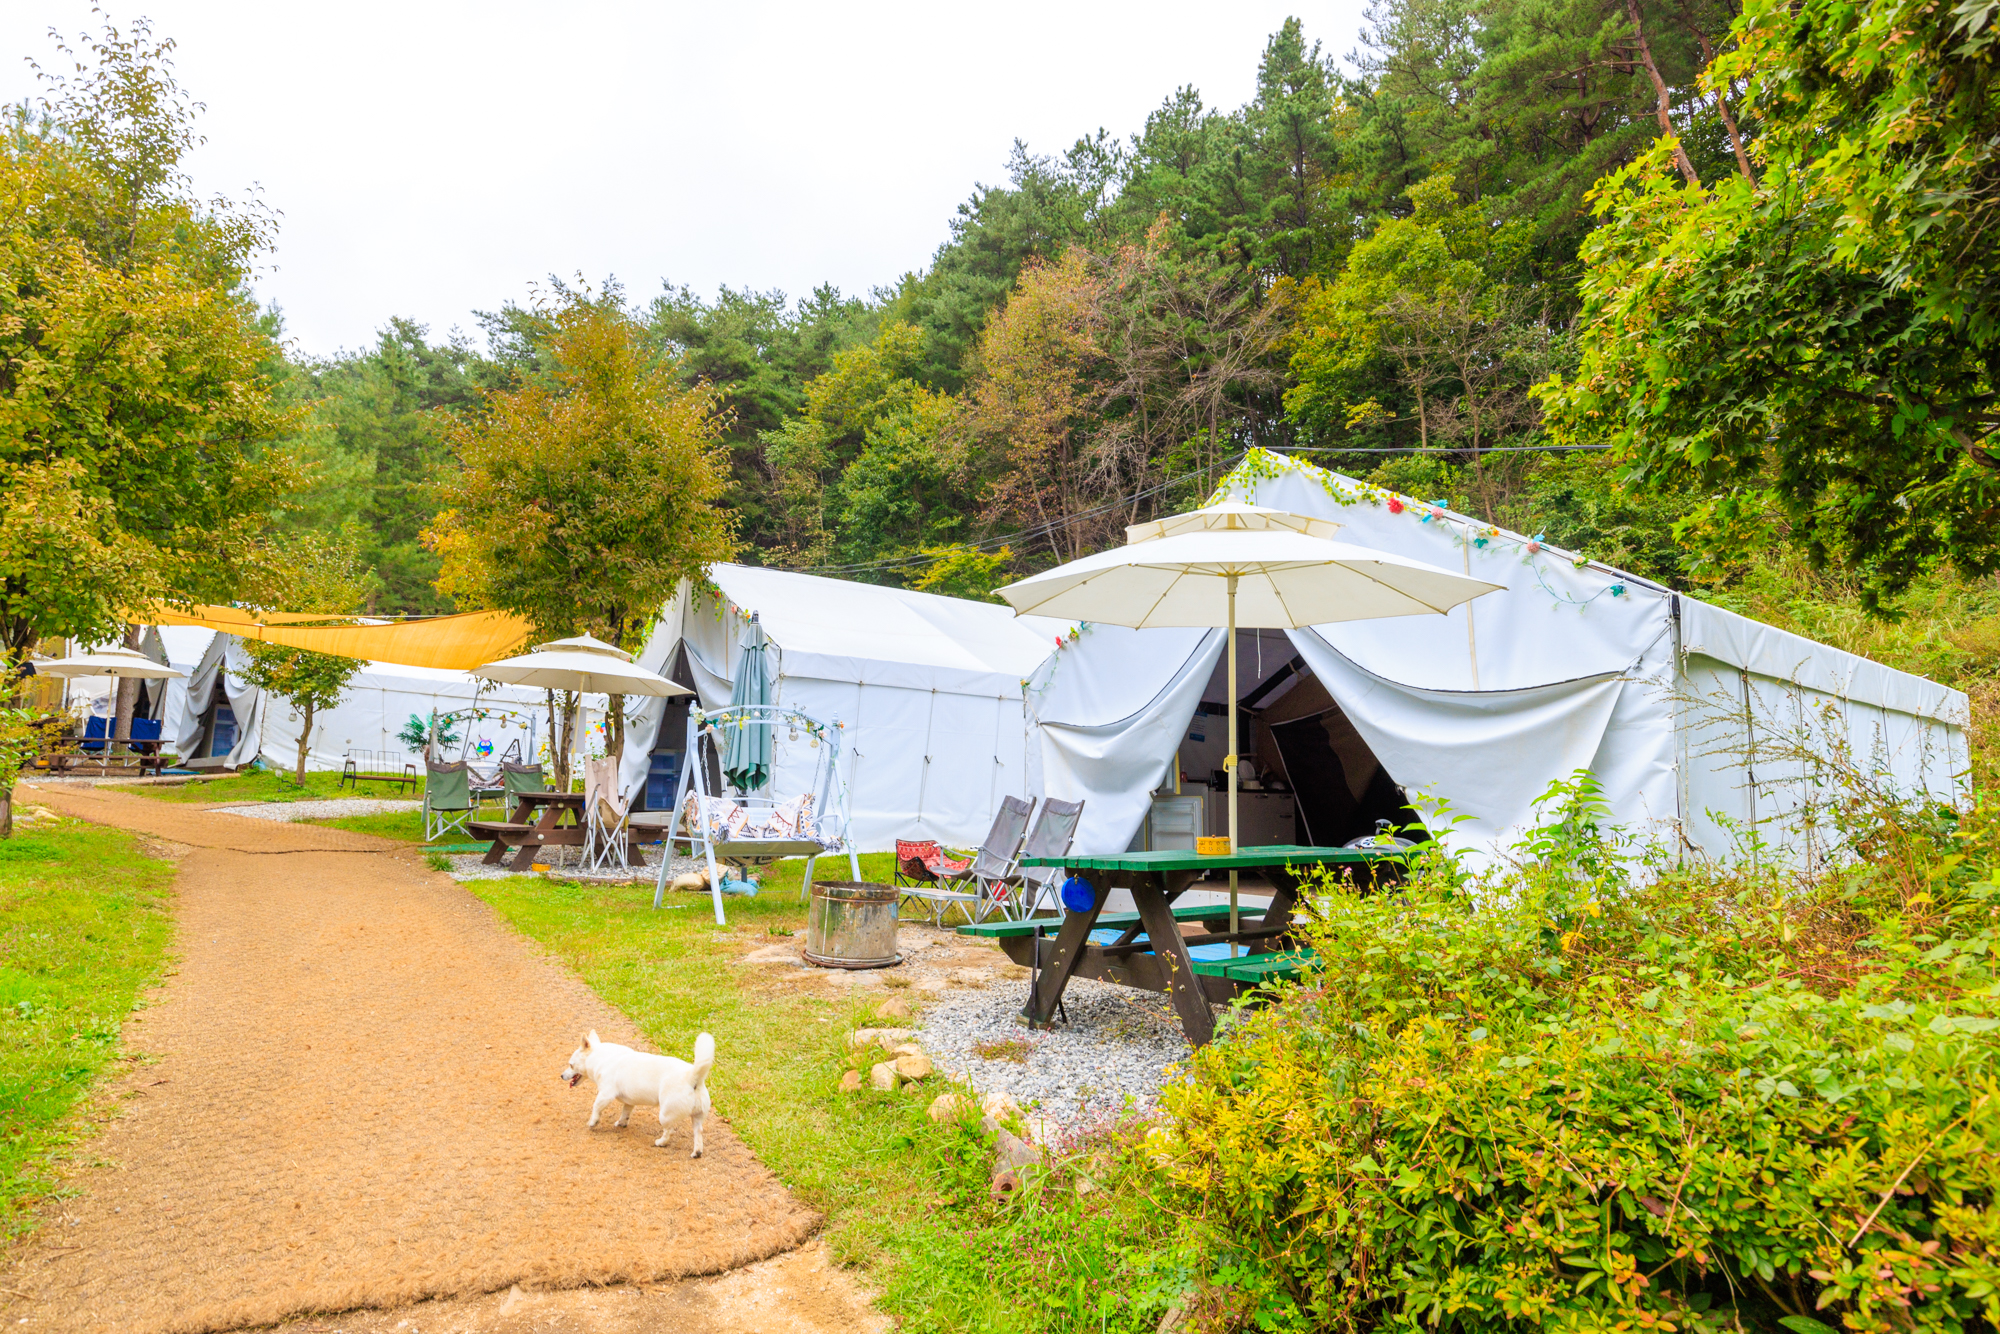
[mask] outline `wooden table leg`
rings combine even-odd
[[[1214,1024],[1207,999],[1201,988],[1165,890],[1154,876],[1133,876],[1130,889],[1153,951],[1167,974],[1169,994],[1186,1037],[1194,1047],[1204,1045],[1213,1038]]]
[[[1088,936],[1103,908],[1109,888],[1102,872],[1087,869],[1080,873],[1092,887],[1094,904],[1088,912],[1067,914],[1047,964],[1035,972],[1035,983],[1027,1006],[1022,1012],[1032,1026],[1045,1026],[1051,1019],[1080,957]],[[1039,951],[1040,939],[1035,937],[1035,946]]]
[[[1298,900],[1299,878],[1284,868],[1264,868],[1263,872],[1273,883],[1275,892],[1267,909],[1258,922],[1259,928],[1282,927],[1289,926]],[[1273,953],[1281,948],[1276,939],[1268,937],[1252,943],[1250,950],[1252,954]]]
[[[512,861],[506,864],[511,871],[519,871],[531,868],[536,854],[543,845],[543,837],[554,829],[559,822],[564,807],[551,803],[543,806],[539,817],[527,840],[521,844]]]

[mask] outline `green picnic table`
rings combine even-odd
[[[1012,960],[1034,970],[1025,1016],[1034,1027],[1049,1024],[1071,976],[1078,975],[1168,994],[1190,1043],[1199,1046],[1213,1038],[1210,1000],[1226,1000],[1266,980],[1297,973],[1304,959],[1288,940],[1301,870],[1313,866],[1398,863],[1408,854],[1404,848],[1336,848],[1294,845],[1246,847],[1231,855],[1201,855],[1181,850],[1021,859],[1022,867],[1061,867],[1091,884],[1093,908],[1056,918],[965,926],[960,933],[995,938]],[[1227,904],[1174,907],[1174,901],[1208,873],[1231,870],[1259,872],[1275,886],[1270,904],[1260,915],[1239,915],[1239,931],[1229,933]],[[1213,932],[1199,946],[1227,945],[1227,958],[1193,958],[1178,924],[1199,921]],[[1111,888],[1126,888],[1135,900],[1136,913],[1106,913],[1103,908]],[[1093,943],[1092,932],[1117,930],[1116,938]]]

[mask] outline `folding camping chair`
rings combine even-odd
[[[427,749],[425,757],[426,783],[422,808],[426,843],[434,843],[454,829],[469,838],[468,823],[472,815],[473,803],[467,766],[464,761],[442,762],[432,759]]]
[[[587,869],[600,870],[629,865],[626,851],[629,804],[618,792],[619,763],[615,756],[585,760],[584,774],[586,837],[582,861]]]
[[[953,858],[934,840],[899,840],[896,844],[896,868],[893,879],[899,891],[899,916],[904,902],[915,899],[935,924],[942,927],[944,914],[952,903],[965,903],[968,916],[975,922],[984,917],[974,911],[980,904],[980,895],[954,888],[972,868],[975,858]]]
[[[1067,854],[1073,842],[1084,805],[1082,801],[1070,802],[1049,798],[1043,801],[1040,813],[1021,853],[1022,858],[1060,858]],[[1013,916],[1024,920],[1038,910],[1051,885],[1064,871],[1058,867],[1019,867],[1009,887],[1013,889]],[[1002,909],[1004,914],[1008,907],[1003,899]]]
[[[973,901],[966,911],[978,922],[996,907],[1003,911],[1011,893],[1011,885],[1034,810],[1034,801],[1009,796],[1003,799],[988,834],[962,879],[955,883],[974,887],[971,891],[917,890],[904,891],[921,900],[937,902],[936,919],[941,923],[943,910],[951,902]]]

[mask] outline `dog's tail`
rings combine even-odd
[[[692,1073],[692,1089],[701,1090],[713,1067],[715,1059],[715,1040],[709,1033],[703,1032],[698,1036],[695,1046]]]

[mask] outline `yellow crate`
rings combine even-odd
[[[1198,855],[1215,856],[1230,855],[1230,839],[1226,836],[1205,836],[1197,839],[1196,851]]]

